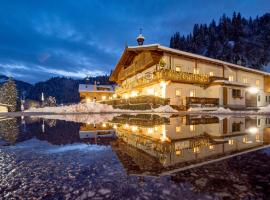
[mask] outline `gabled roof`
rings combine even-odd
[[[134,46],[130,46],[126,47],[121,57],[112,74],[111,77],[112,78],[116,76],[120,69],[122,64],[129,58],[128,54],[132,54],[132,57],[138,53],[145,50],[153,50],[160,51],[183,56],[195,59],[198,59],[213,63],[215,64],[229,67],[245,71],[252,72],[263,75],[268,76],[270,76],[270,73],[258,70],[257,70],[242,66],[227,62],[216,59],[211,58],[187,52],[178,50],[160,45],[161,44],[150,44],[148,45]]]

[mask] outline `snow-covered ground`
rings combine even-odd
[[[50,113],[57,113],[61,114],[70,113],[111,113],[116,112],[123,113],[142,112],[148,112],[167,113],[174,113],[179,111],[173,109],[172,107],[168,105],[159,107],[159,108],[154,109],[150,110],[129,110],[115,109],[110,105],[102,104],[94,102],[89,102],[91,103],[82,103],[66,106],[51,107],[37,108],[32,108],[25,111],[26,112],[31,112]]]

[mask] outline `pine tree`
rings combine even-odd
[[[14,82],[11,78],[7,80],[0,89],[0,101],[1,103],[10,105],[9,109],[12,113],[13,112],[16,110],[17,102],[17,91],[15,82]]]

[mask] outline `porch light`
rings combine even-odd
[[[153,88],[149,88],[148,87],[147,92],[149,95],[154,95],[155,92]]]
[[[125,94],[123,95],[124,99],[128,99],[129,97],[129,95],[127,94]]]
[[[257,94],[259,91],[260,90],[256,87],[251,87],[247,89],[248,92],[252,94]]]
[[[131,97],[135,97],[138,96],[138,92],[136,91],[132,91],[131,93]]]
[[[154,128],[148,128],[148,134],[152,134],[154,132],[153,129]]]
[[[258,128],[256,127],[251,127],[246,131],[251,134],[255,134],[258,133]]]
[[[132,126],[132,128],[131,128],[133,132],[137,131],[138,129],[138,127],[136,126]]]

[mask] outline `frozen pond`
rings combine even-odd
[[[270,143],[270,117],[264,116],[252,116],[248,117],[238,116],[189,116],[145,114],[115,114],[111,115],[55,115],[12,118],[0,118],[0,199],[270,199],[270,151],[268,147]]]

